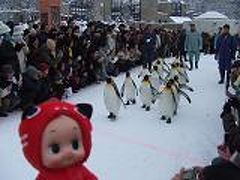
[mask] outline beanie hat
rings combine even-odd
[[[80,163],[84,163],[88,158],[90,154],[91,148],[91,133],[92,129],[91,125],[90,120],[92,113],[92,106],[88,104],[84,104],[74,105],[56,100],[54,101],[49,101],[39,105],[35,107],[30,107],[23,113],[22,117],[22,121],[19,128],[19,134],[21,138],[22,146],[24,155],[31,165],[37,169],[41,172],[48,171],[43,165],[42,161],[41,152],[42,135],[44,131],[48,124],[58,117],[63,115],[69,117],[75,121],[76,121],[80,128],[82,132],[82,139],[84,148],[86,153],[84,158],[81,162],[77,162],[76,166],[80,165]]]

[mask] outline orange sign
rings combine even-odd
[[[60,15],[61,1],[59,0],[39,0],[39,8],[41,16],[41,22],[47,24],[49,28],[56,26],[60,23]]]

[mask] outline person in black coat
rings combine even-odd
[[[156,48],[157,38],[155,34],[151,29],[151,26],[147,26],[145,30],[144,39],[143,49],[144,63],[148,65],[149,72],[150,71],[151,71],[152,66],[152,62],[156,59]]]
[[[0,46],[0,68],[5,65],[11,65],[13,69],[14,73],[14,77],[15,76],[17,80],[19,80],[20,70],[19,62],[18,59],[16,51],[14,46],[10,40],[9,35],[10,34],[5,34],[4,37],[2,44]]]
[[[183,29],[180,34],[179,41],[178,40],[179,44],[178,42],[178,48],[180,52],[179,55],[180,53],[180,59],[182,60],[183,57],[184,61],[187,61],[186,52],[184,47],[185,47],[186,34],[186,30],[184,29]]]
[[[33,66],[29,66],[26,71],[23,75],[23,82],[22,87],[20,91],[22,101],[21,104],[22,109],[24,109],[32,105],[38,104],[48,99],[49,97],[49,91],[46,91],[46,83],[42,80],[40,71],[34,67]]]

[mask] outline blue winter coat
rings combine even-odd
[[[186,36],[185,46],[185,50],[188,52],[200,52],[200,51],[202,48],[202,38],[200,34],[200,32],[199,34],[196,30],[195,32],[188,32]]]
[[[217,39],[216,48],[216,54],[218,58],[219,64],[219,68],[222,69],[229,70],[231,69],[232,61],[233,60],[235,59],[236,49],[236,44],[234,40],[234,37],[229,34],[227,35],[222,35]]]
[[[157,38],[155,34],[153,33],[145,33],[144,38],[143,50],[144,60],[146,62],[153,62],[155,60],[156,56],[156,50]]]

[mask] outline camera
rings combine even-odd
[[[197,180],[197,171],[194,169],[188,169],[190,170],[186,170],[183,175],[183,180]]]
[[[232,156],[230,160],[233,164],[239,168],[240,168],[240,154],[237,150]]]

